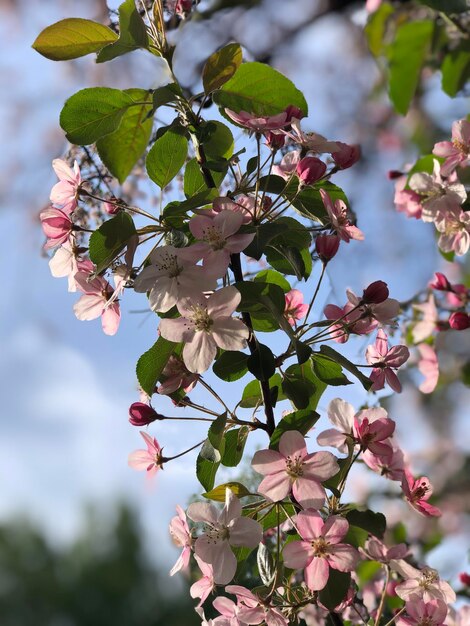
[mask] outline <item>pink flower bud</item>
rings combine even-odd
[[[340,169],[346,169],[352,166],[360,159],[361,155],[361,150],[359,145],[350,145],[340,142],[336,142],[340,148],[338,151],[332,153],[332,157],[337,165]]]
[[[452,289],[452,287],[445,275],[439,272],[436,272],[433,280],[429,284],[430,287],[436,290],[448,291]]]
[[[113,215],[117,214],[120,210],[120,207],[114,202],[104,202],[103,206],[104,211],[109,215]],[[116,198],[112,198],[113,201],[117,200]]]
[[[467,313],[463,312],[453,312],[449,318],[449,325],[452,329],[457,330],[464,330],[470,327],[470,317]]]
[[[60,245],[66,241],[72,231],[73,225],[69,215],[60,209],[52,207],[40,213],[40,217],[41,223],[44,233],[48,239],[45,245],[45,249],[49,249]]]
[[[401,178],[403,175],[404,177],[404,173],[397,170],[390,170],[389,172],[388,170],[387,176],[389,180],[393,180]]]
[[[285,110],[287,121],[291,122],[290,121],[295,118],[301,120],[304,116],[303,112],[297,107],[293,105],[289,105]]]
[[[468,573],[464,572],[463,572],[459,574],[459,578],[462,584],[467,585],[465,586],[470,586],[470,576]]]
[[[277,150],[284,146],[285,142],[285,135],[280,133],[275,133],[270,131],[265,134],[266,144],[269,148],[273,150]]]
[[[326,170],[326,166],[324,162],[315,157],[305,157],[299,161],[296,167],[296,172],[302,185],[310,185],[319,180],[324,174]]]
[[[363,292],[362,299],[364,303],[369,304],[379,304],[385,301],[389,296],[389,290],[387,284],[383,281],[375,281],[368,286]]]
[[[130,406],[129,411],[129,422],[135,426],[142,427],[149,424],[158,419],[162,419],[163,416],[161,416],[151,407],[144,403],[140,402],[135,402]]]
[[[316,251],[321,261],[326,264],[335,256],[338,251],[340,243],[339,237],[335,235],[318,235],[315,241]]]
[[[192,9],[192,0],[177,0],[175,7],[175,12],[179,15],[185,16],[185,15],[190,13]]]

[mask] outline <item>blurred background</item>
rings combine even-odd
[[[184,506],[197,490],[192,457],[183,457],[159,474],[153,486],[127,467],[127,453],[142,446],[138,432],[127,423],[127,407],[138,398],[134,362],[155,341],[155,325],[142,310],[142,299],[125,298],[122,327],[114,338],[103,335],[99,323],[79,323],[71,310],[77,295],[68,293],[64,281],[51,278],[37,214],[45,207],[55,178],[49,163],[68,149],[57,120],[65,99],[84,86],[155,87],[166,82],[160,63],[139,51],[100,66],[90,57],[58,65],[41,57],[29,47],[41,29],[65,17],[86,17],[107,23],[106,2],[99,0],[0,0],[0,33],[4,51],[0,58],[0,130],[4,147],[0,154],[0,226],[2,234],[3,295],[0,305],[0,368],[2,417],[0,424],[0,617],[2,626],[172,625],[196,623],[183,578],[170,579],[167,573],[177,556],[166,531],[177,502]],[[362,30],[367,16],[363,2],[301,0],[219,1],[200,3],[198,16],[172,34],[178,42],[175,71],[186,88],[196,90],[201,65],[214,50],[232,39],[242,42],[248,59],[269,62],[292,79],[305,93],[311,112],[303,127],[331,138],[362,145],[364,157],[358,165],[334,178],[345,189],[367,240],[361,245],[350,244],[329,267],[330,282],[322,292],[323,302],[344,302],[346,286],[358,291],[374,279],[386,280],[392,296],[404,301],[423,288],[438,268],[452,276],[465,271],[443,261],[436,249],[432,227],[397,214],[393,205],[393,186],[386,174],[432,149],[435,140],[449,135],[451,123],[469,112],[466,95],[453,100],[441,93],[438,75],[428,72],[413,108],[405,119],[393,114],[385,92],[383,78],[367,47]],[[397,423],[398,437],[418,472],[428,473],[437,490],[444,515],[439,521],[422,519],[387,494],[388,485],[358,468],[349,493],[354,501],[383,506],[392,521],[405,520],[409,527],[408,541],[415,543],[428,562],[454,581],[469,566],[465,549],[470,534],[469,389],[457,379],[470,347],[467,333],[448,333],[439,346],[445,385],[428,397],[415,390],[418,377],[410,373],[402,395],[384,403]],[[164,431],[154,433],[172,451],[194,440],[166,421]],[[366,396],[356,388],[340,394],[359,406]],[[319,408],[323,413],[331,395],[323,398]],[[146,198],[142,191],[141,202],[152,202],[150,187]],[[364,344],[356,345],[357,354],[363,354]],[[444,528],[448,539],[441,543]]]

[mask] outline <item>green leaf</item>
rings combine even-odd
[[[210,492],[213,488],[215,483],[215,479],[218,468],[220,464],[219,462],[213,462],[203,457],[202,450],[198,456],[196,462],[196,476],[206,492]]]
[[[99,274],[110,265],[124,248],[128,242],[130,238],[137,234],[134,223],[129,214],[124,211],[120,211],[116,216],[105,222],[95,231],[91,235],[89,241],[89,254],[90,258],[96,266],[96,273]]]
[[[153,346],[139,358],[136,368],[137,378],[140,386],[145,393],[150,396],[154,393],[155,386],[161,375],[165,367],[177,344],[166,340],[162,337],[159,337]]]
[[[181,134],[174,130],[170,129],[154,143],[147,156],[146,163],[147,172],[152,181],[160,187],[164,189],[178,173],[183,166],[185,162],[188,150],[188,146],[187,139]]]
[[[266,249],[266,259],[271,266],[281,273],[289,275],[295,275],[299,281],[304,278],[306,281],[310,275],[312,268],[312,260],[310,252],[308,248],[298,249],[297,247],[278,245],[269,245]]]
[[[243,484],[236,482],[229,482],[218,486],[208,492],[201,494],[206,498],[215,501],[221,502],[225,502],[226,494],[226,489],[229,488],[238,498],[242,498],[246,496],[253,495]]]
[[[398,27],[394,41],[387,49],[387,55],[389,62],[389,96],[397,112],[406,115],[418,85],[422,66],[429,51],[434,28],[434,22],[430,20],[419,21],[407,22]]]
[[[221,49],[212,54],[207,61],[204,67],[202,75],[203,84],[205,93],[209,94],[219,88],[233,76],[242,63],[243,57],[241,48],[239,44],[233,43],[227,45]]]
[[[272,556],[268,548],[264,543],[260,543],[257,552],[257,562],[258,570],[261,580],[264,585],[269,586],[273,581],[276,574],[276,567]]]
[[[257,313],[266,311],[270,313],[275,312],[282,314],[284,312],[285,302],[284,292],[281,287],[275,284],[246,281],[241,281],[233,284],[241,294],[241,300],[236,311],[252,312]]]
[[[422,156],[418,159],[411,169],[407,174],[407,188],[412,175],[418,172],[424,172],[432,174],[433,173],[434,161],[437,160],[439,161],[440,159],[434,155],[431,154]]]
[[[152,94],[148,91],[137,89],[130,89],[125,92],[135,99],[141,101],[143,104],[128,109],[124,114],[118,130],[98,140],[97,147],[100,158],[113,175],[122,183],[127,177],[138,160],[144,152],[149,142],[153,124],[153,119],[147,116],[152,109]]]
[[[250,430],[246,425],[242,427],[228,431],[225,435],[225,449],[221,461],[224,466],[229,467],[236,467],[242,459],[245,446]]]
[[[161,106],[173,102],[177,101],[180,90],[179,86],[175,83],[173,83],[157,88],[153,93],[153,109],[155,110]]]
[[[366,390],[369,390],[372,385],[372,381],[364,374],[352,363],[345,357],[329,346],[327,345],[321,345],[320,352],[333,360],[356,377],[361,383]]]
[[[208,432],[208,439],[212,446],[217,450],[223,454],[224,438],[224,433],[227,422],[227,413],[218,416],[211,425]]]
[[[88,145],[117,130],[126,111],[131,107],[136,106],[134,99],[127,92],[105,87],[95,87],[81,90],[67,100],[60,114],[60,124],[70,142],[79,145]]]
[[[125,0],[119,7],[119,39],[101,50],[97,57],[97,63],[109,61],[119,56],[140,48],[147,48],[149,43],[145,23],[136,8],[135,0]]]
[[[232,78],[224,84],[222,88],[213,94],[213,99],[220,108],[228,108],[236,112],[244,111],[262,116],[267,115],[275,115],[281,113],[290,105],[297,106],[306,116],[308,112],[308,106],[303,95],[290,80],[277,71],[267,65],[256,62],[249,62],[241,65]]]
[[[248,355],[238,351],[225,351],[218,357],[213,366],[213,372],[221,379],[228,382],[233,382],[243,377],[248,371],[247,363],[248,359]]]
[[[368,533],[363,529],[353,525],[350,525],[347,532],[342,541],[357,548],[359,547],[363,547],[368,537]]]
[[[343,373],[341,365],[340,365],[330,358],[319,354],[312,354],[313,369],[317,377],[328,385],[336,386],[352,384]]]
[[[387,24],[389,18],[394,12],[393,6],[387,2],[383,2],[378,9],[369,15],[368,21],[365,27],[365,32],[370,50],[377,57],[382,53],[384,46],[383,42]]]
[[[259,380],[254,380],[248,383],[244,389],[240,403],[241,408],[253,408],[262,403],[262,398]],[[270,390],[273,390],[277,388],[278,400],[285,399],[284,395],[280,393],[282,380],[281,375],[277,373],[269,379]]]
[[[203,141],[204,150],[207,157],[211,159],[228,159],[233,155],[234,147],[234,142],[233,135],[229,128],[224,124],[218,121],[208,121],[205,126],[206,136]]]
[[[267,269],[259,272],[254,278],[254,282],[266,283],[278,285],[282,290],[286,293],[291,290],[291,286],[284,276],[275,270]]]
[[[117,39],[117,35],[108,27],[90,20],[79,18],[68,18],[46,27],[38,36],[31,46],[43,56],[51,60],[57,61],[74,59],[100,50],[105,46]]]
[[[285,394],[297,408],[301,409],[308,408],[312,410],[316,409],[320,398],[325,390],[327,385],[316,377],[313,371],[311,361],[306,361],[305,363],[291,366],[286,369],[282,387]]]
[[[219,464],[221,460],[221,453],[212,444],[208,437],[204,442],[201,449],[199,456],[203,459],[210,462]]]
[[[269,380],[274,374],[276,369],[274,356],[271,350],[265,344],[258,343],[255,351],[248,357],[247,364],[248,369],[258,380],[263,381]]]
[[[445,55],[441,68],[442,74],[442,90],[451,97],[455,97],[465,86],[470,78],[470,46],[468,42],[465,42],[456,49]]]
[[[245,254],[257,260],[259,260],[264,253],[267,244],[277,235],[281,234],[285,227],[276,220],[275,222],[262,224],[256,226],[255,235],[254,239],[244,251]]]
[[[190,198],[195,195],[208,190],[209,188],[205,181],[198,163],[197,160],[194,158],[187,162],[184,174],[184,192],[187,198]],[[211,172],[212,176],[217,187],[218,187],[225,177],[225,172]]]
[[[386,517],[381,513],[376,513],[370,510],[362,511],[355,509],[353,509],[346,514],[346,518],[349,523],[364,530],[380,539],[383,539],[386,529]]]
[[[329,219],[320,194],[320,188],[328,193],[333,202],[338,199],[348,204],[348,198],[340,187],[328,181],[327,182],[317,183],[315,186],[306,188],[298,194],[295,199],[290,193],[286,197],[293,202],[294,208],[302,215],[312,220],[322,223],[326,223]]]
[[[437,11],[446,13],[447,14],[454,14],[466,12],[469,10],[469,6],[466,0],[418,0],[423,4],[432,8]]]
[[[344,600],[348,592],[351,581],[351,574],[348,572],[341,572],[335,569],[330,568],[329,576],[327,584],[319,593],[319,599],[321,604],[329,610],[332,611]]]
[[[278,449],[279,441],[284,432],[295,430],[300,432],[303,436],[307,434],[318,420],[320,415],[312,410],[308,409],[306,410],[300,410],[289,413],[284,417],[280,421],[276,427],[270,439],[269,447],[272,449]]]

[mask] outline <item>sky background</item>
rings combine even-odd
[[[80,527],[85,503],[96,503],[106,512],[119,498],[133,503],[141,514],[154,557],[168,565],[176,554],[168,540],[167,525],[177,503],[184,504],[199,489],[194,474],[195,455],[170,463],[150,488],[142,474],[127,468],[127,454],[142,445],[138,430],[128,425],[127,407],[138,398],[135,371],[135,360],[154,343],[156,323],[149,315],[127,313],[145,307],[145,298],[129,294],[123,302],[123,322],[115,338],[103,335],[99,322],[78,322],[71,309],[78,296],[67,292],[65,280],[52,278],[42,249],[43,239],[37,215],[45,206],[55,178],[49,163],[67,148],[57,120],[65,99],[83,86],[155,87],[164,80],[159,63],[135,52],[131,61],[118,59],[105,68],[95,65],[91,57],[69,64],[56,64],[41,57],[29,47],[41,28],[67,16],[99,17],[101,2],[35,1],[12,3],[0,2],[0,36],[5,52],[0,58],[0,77],[3,96],[0,102],[0,129],[5,147],[0,154],[0,232],[4,233],[1,257],[4,270],[0,315],[0,388],[2,412],[0,423],[0,521],[22,513],[40,524],[54,541],[69,541]],[[404,300],[423,287],[440,263],[433,241],[432,229],[397,214],[392,206],[393,189],[385,174],[413,158],[391,137],[383,136],[383,151],[333,180],[346,190],[367,239],[344,247],[330,270],[331,282],[321,290],[319,303],[344,303],[346,286],[358,291],[377,278],[388,282],[392,296]],[[287,47],[280,47],[273,62],[304,91],[312,112],[303,127],[343,141],[369,140],[375,121],[361,110],[365,95],[379,76],[373,59],[364,58],[356,37],[340,18],[327,18],[317,22]],[[419,454],[437,444],[432,430],[427,428],[420,404],[410,389],[394,405],[394,414],[405,449]],[[191,79],[192,62],[205,58],[223,42],[221,32],[208,34],[206,25],[186,25],[182,34],[182,53],[175,66],[183,81]],[[469,102],[451,100],[439,92],[436,79],[429,79],[426,98],[429,114],[439,119],[443,128],[465,113]],[[170,455],[202,438],[204,431],[166,422],[152,430]],[[469,416],[465,407],[452,424],[452,433],[464,449],[470,449],[464,422]],[[341,396],[359,405],[366,397],[357,386],[340,390]],[[354,482],[351,497],[359,497],[372,476],[359,473]],[[237,25],[240,37],[253,38],[256,31],[241,16]],[[271,3],[278,20],[287,19],[278,0]],[[439,555],[450,575],[455,574],[455,564]],[[335,391],[323,397],[319,407],[322,414]],[[352,356],[362,355],[365,345],[359,342],[352,349]],[[199,389],[194,390],[194,401],[208,401]],[[468,394],[459,389],[461,407],[468,403]],[[380,101],[371,112],[389,105]],[[465,556],[459,555],[461,569],[465,568]],[[308,3],[295,2],[300,12]],[[283,402],[278,412],[289,407]],[[251,445],[263,445],[262,438]]]

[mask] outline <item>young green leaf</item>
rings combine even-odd
[[[319,599],[322,605],[332,612],[345,598],[348,592],[351,582],[351,574],[348,572],[343,572],[331,568],[329,572],[329,576],[327,584],[319,593]]]
[[[233,76],[242,63],[242,51],[239,44],[233,43],[227,45],[221,49],[212,54],[207,61],[204,67],[202,77],[205,94],[209,94],[219,88]]]
[[[216,474],[219,467],[220,463],[211,461],[205,458],[202,449],[197,458],[196,463],[196,475],[199,481],[207,493],[214,488]]]
[[[96,273],[99,274],[110,265],[124,248],[131,237],[137,234],[134,223],[129,214],[124,211],[120,211],[116,216],[111,219],[106,221],[90,236],[89,245],[89,254],[90,258],[96,266]]]
[[[343,373],[341,365],[330,358],[319,354],[312,354],[313,369],[317,377],[328,385],[336,386],[352,384]]]
[[[221,461],[224,466],[231,467],[236,467],[242,459],[245,446],[250,430],[247,426],[243,426],[240,428],[229,430],[225,435],[225,449]]]
[[[212,446],[223,455],[223,449],[225,444],[224,439],[224,432],[227,422],[227,413],[218,416],[211,425],[208,432],[208,439]]]
[[[31,46],[43,56],[51,60],[58,61],[74,59],[100,50],[117,39],[117,35],[109,28],[99,23],[87,19],[77,18],[68,18],[46,27],[38,36]]]
[[[146,163],[147,172],[152,181],[162,188],[166,187],[181,169],[185,162],[188,149],[187,139],[182,134],[170,129],[154,143],[147,156]]]
[[[441,67],[442,75],[442,88],[449,96],[454,97],[464,88],[470,78],[470,45],[466,41],[456,49],[451,51],[445,56]]]
[[[277,449],[281,437],[284,432],[296,430],[306,435],[318,420],[320,415],[311,409],[300,410],[289,413],[280,420],[270,439],[269,447],[272,449]]]
[[[223,484],[216,487],[210,491],[202,494],[206,498],[215,501],[221,502],[225,502],[226,494],[226,490],[228,487],[237,498],[242,498],[246,496],[253,495],[244,485],[238,482],[229,482]]]
[[[139,358],[136,368],[137,379],[142,390],[150,396],[154,393],[155,386],[161,375],[167,363],[177,344],[168,341],[160,336],[153,346]]]
[[[148,37],[145,23],[136,8],[135,0],[125,0],[119,7],[119,39],[101,50],[97,57],[97,63],[109,61],[117,57],[137,49],[148,47]]]
[[[213,365],[213,372],[221,379],[230,382],[232,382],[241,378],[247,373],[248,369],[247,365],[248,355],[238,351],[226,351],[220,355]]]
[[[325,344],[321,346],[320,351],[321,353],[330,358],[352,374],[358,379],[366,390],[369,390],[372,385],[372,381],[364,374],[352,363],[345,357],[335,350],[329,346]]]

